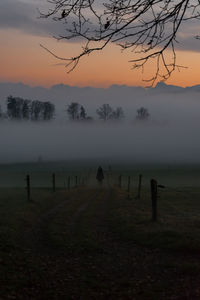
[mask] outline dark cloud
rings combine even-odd
[[[55,22],[50,19],[44,19],[40,18],[39,9],[47,12],[50,4],[44,1],[38,0],[26,0],[0,0],[0,29],[17,29],[21,31],[32,35],[47,36],[57,36],[65,34],[65,26],[62,21],[60,22]],[[183,50],[195,51],[199,51],[200,45],[200,41],[194,38],[196,35],[200,35],[199,24],[199,20],[191,20],[183,23],[177,36],[178,44],[176,44],[176,49]]]
[[[183,37],[178,40],[180,42],[174,46],[177,48],[175,49],[185,51],[190,51],[199,52],[200,48],[200,40],[198,40],[194,37],[196,36],[190,36],[186,37]]]
[[[200,41],[196,39],[196,36],[200,35],[199,23],[200,21],[198,20],[189,20],[187,21],[182,23],[180,29],[180,30],[177,35],[178,44],[177,42],[176,47],[176,48],[180,50],[185,50],[199,52],[200,46]]]
[[[63,25],[57,22],[52,22],[52,20],[45,20],[40,17],[39,9],[42,9],[41,3],[37,0],[33,2],[29,1],[11,0],[0,0],[0,29],[17,29],[26,33],[34,35],[49,36],[56,35],[60,33],[62,34]]]

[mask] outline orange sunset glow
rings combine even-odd
[[[1,40],[0,49],[1,54],[0,59],[1,70],[0,77],[0,81],[22,82],[31,85],[35,85],[50,86],[54,84],[61,83],[70,85],[83,86],[108,87],[113,84],[136,86],[145,86],[146,84],[142,79],[148,79],[151,75],[151,70],[147,67],[143,75],[139,70],[131,70],[131,65],[128,61],[132,58],[134,54],[125,52],[121,53],[119,47],[115,46],[109,46],[104,51],[96,53],[84,58],[73,72],[68,74],[63,62],[56,59],[50,54],[40,47],[40,43],[60,56],[65,57],[70,57],[77,53],[79,46],[77,43],[59,43],[52,38],[29,35],[16,30],[0,30],[0,36]],[[167,82],[167,84],[172,84],[185,87],[200,83],[200,64],[199,53],[190,51],[177,51],[177,64],[186,66],[188,69],[183,69],[179,72],[175,71]]]

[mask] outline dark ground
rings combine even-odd
[[[167,209],[162,211],[165,217],[156,224],[152,224],[150,207],[146,206],[149,200],[149,191],[144,192],[140,203],[132,197],[128,200],[126,191],[107,184],[101,187],[92,188],[82,187],[69,191],[58,191],[53,195],[48,191],[32,193],[33,202],[21,205],[25,202],[18,189],[8,196],[8,191],[4,191],[1,202],[2,213],[1,218],[1,265],[0,299],[77,299],[150,299],[154,300],[167,299],[193,300],[200,299],[200,253],[199,230],[190,235],[195,227],[200,227],[199,214],[193,223],[178,218],[172,219],[176,209],[170,209],[170,216],[167,215]],[[196,203],[200,194],[196,194]],[[183,194],[191,198],[191,194]],[[12,204],[15,197],[17,203]],[[13,200],[9,200],[12,194]]]

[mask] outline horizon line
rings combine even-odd
[[[59,86],[67,86],[73,88],[84,88],[103,89],[108,89],[115,86],[118,87],[130,87],[146,89],[152,89],[156,88],[159,84],[163,84],[163,86],[171,86],[181,88],[183,89],[188,88],[194,87],[200,85],[200,84],[197,84],[189,86],[185,86],[185,87],[177,85],[169,84],[163,81],[159,81],[155,86],[146,87],[141,85],[136,85],[118,84],[112,84],[106,87],[104,86],[97,86],[83,85],[85,86],[79,85],[71,85],[60,82],[60,83],[53,84],[49,86],[42,85],[32,84],[25,83],[21,81],[6,81],[2,80],[4,81],[0,81],[0,84],[20,84],[33,88],[40,88],[51,89],[52,87]]]

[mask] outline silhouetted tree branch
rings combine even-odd
[[[57,58],[66,62],[66,66],[69,72],[73,70],[77,65],[82,57],[90,54],[93,52],[103,50],[110,42],[119,45],[122,51],[130,50],[134,53],[131,61],[133,69],[143,68],[148,63],[153,63],[155,70],[153,77],[146,80],[152,85],[159,79],[164,80],[168,79],[173,71],[177,68],[179,69],[183,67],[176,64],[176,58],[175,45],[178,32],[182,23],[192,19],[200,19],[200,0],[144,0],[105,0],[104,2],[97,0],[46,0],[49,4],[49,11],[41,14],[42,18],[51,18],[56,22],[61,22],[65,30],[65,34],[55,37],[59,40],[63,40],[80,39],[82,46],[82,51],[73,57],[66,58],[58,56],[47,48],[42,46],[44,48]],[[170,56],[167,50],[171,51]]]

